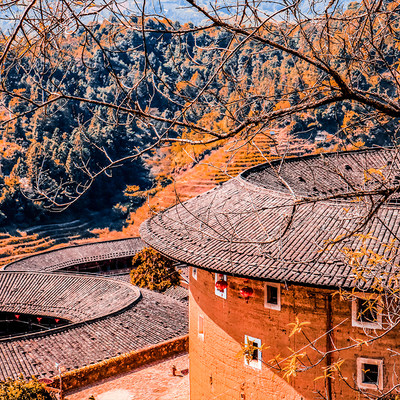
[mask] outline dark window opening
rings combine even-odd
[[[252,361],[258,361],[258,346],[257,342],[251,342],[250,340],[249,344],[252,349],[252,351],[250,355]]]
[[[278,303],[278,288],[274,286],[267,286],[267,303],[277,305]]]
[[[379,377],[379,366],[375,364],[363,364],[362,367],[362,382],[368,384],[374,384],[378,385]]]
[[[377,312],[376,305],[370,301],[362,299],[357,299],[358,312],[357,316],[357,320],[361,322],[377,322],[378,318],[378,314]]]

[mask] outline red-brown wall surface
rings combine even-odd
[[[313,344],[324,353],[331,344],[325,333],[333,326],[333,342],[337,348],[347,347],[355,343],[355,339],[368,339],[362,328],[351,327],[351,302],[342,300],[331,290],[293,285],[286,288],[281,285],[281,311],[264,308],[264,281],[251,280],[245,283],[242,278],[228,276],[227,300],[215,295],[215,281],[213,273],[198,268],[196,281],[190,272],[190,326],[189,330],[190,378],[191,400],[232,399],[251,400],[293,400],[322,398],[318,392],[331,399],[349,399],[364,398],[348,386],[356,387],[357,357],[380,358],[384,360],[384,384],[386,389],[399,382],[393,382],[394,358],[389,356],[388,348],[396,349],[397,330],[391,332],[369,346],[364,345],[334,353],[331,360],[325,358],[315,367],[299,373],[288,381],[282,377],[283,372],[268,367],[265,363],[274,364],[271,360],[278,356],[284,359],[292,354],[291,349],[305,355],[302,359],[306,364],[319,361],[321,356],[309,346],[306,337],[312,341],[319,339]],[[262,352],[263,364],[261,370],[245,365],[243,355],[238,355],[246,335],[260,339],[265,346]],[[347,384],[335,372],[333,380],[315,379],[323,375],[323,367],[340,359],[345,359],[340,371],[347,380]],[[239,293],[242,286],[251,286],[255,296],[246,303]],[[302,322],[310,322],[302,327],[302,332],[289,336],[293,326],[287,325],[296,321],[296,317]],[[198,319],[200,314],[204,319],[204,338],[198,335]],[[288,363],[280,362],[280,366],[284,367]],[[327,310],[331,302],[331,313]]]
[[[64,391],[69,391],[98,382],[104,379],[112,377],[132,370],[156,361],[162,360],[188,351],[188,336],[187,336],[179,337],[138,350],[127,353],[67,372],[62,375],[62,385]],[[59,376],[55,376],[52,386],[59,389]]]

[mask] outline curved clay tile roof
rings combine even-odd
[[[144,222],[141,227],[141,237],[145,242],[166,255],[182,262],[217,271],[263,279],[335,287],[353,287],[354,283],[351,267],[345,263],[342,248],[358,245],[359,238],[346,239],[328,251],[325,243],[345,233],[350,232],[362,222],[367,209],[362,202],[334,198],[355,189],[372,190],[400,183],[400,163],[397,151],[390,149],[375,149],[365,151],[327,154],[286,160],[281,166],[279,161],[250,169],[238,177],[195,198],[171,208]],[[387,242],[400,232],[400,206],[395,205],[395,195],[391,197],[394,203],[381,207],[367,226],[362,231],[371,233],[380,240],[367,239],[365,245],[379,253],[384,250],[381,242]],[[297,203],[306,196],[308,201]],[[291,221],[295,204],[295,214]],[[367,283],[357,283],[366,287]]]
[[[18,337],[0,340],[0,381],[10,377],[16,378],[21,374],[27,377],[34,375],[40,377],[49,377],[58,374],[54,366],[56,362],[70,370],[74,369],[128,352],[166,341],[187,334],[188,328],[188,310],[186,305],[178,301],[158,293],[140,289],[142,297],[134,306],[118,314],[107,317],[87,323],[83,323],[66,326],[62,329],[40,332],[22,337]]]
[[[121,280],[80,274],[39,272],[64,268],[68,266],[94,261],[126,257],[134,254],[143,247],[143,242],[138,238],[96,243],[40,253],[27,257],[8,265],[6,271],[0,272],[0,311],[17,312],[58,317],[69,320],[72,324],[39,332],[0,339],[0,381],[10,377],[17,378],[21,374],[25,376],[49,377],[58,374],[54,366],[56,362],[71,370],[131,351],[136,350],[187,334],[188,328],[188,310],[187,305],[168,296],[143,289],[139,289]],[[31,271],[12,271],[26,268]]]
[[[34,272],[5,272],[0,272],[0,311],[59,317],[75,323],[103,317],[118,312],[136,302],[140,296],[140,291],[129,283],[105,278],[80,275],[44,273]]]
[[[263,164],[245,171],[241,176],[245,180],[258,186],[288,194],[294,192],[297,196],[316,197],[338,195],[356,190],[362,190],[378,188],[380,183],[375,178],[379,178],[379,174],[372,175],[367,171],[381,170],[387,180],[400,183],[400,155],[396,149],[368,149],[370,150],[322,154],[295,158],[289,158],[283,162],[275,161],[269,165]],[[399,194],[393,196],[392,201],[397,198]]]
[[[129,257],[134,255],[144,247],[141,238],[132,238],[92,243],[67,247],[59,249],[47,251],[20,259],[9,264],[4,267],[5,270],[20,271],[54,271],[66,268],[75,265],[118,258]]]

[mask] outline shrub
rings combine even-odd
[[[154,250],[150,248],[145,248],[134,256],[132,261],[133,269],[130,274],[132,284],[139,287],[143,287],[161,292],[172,286],[180,285],[180,277],[179,273],[175,268],[172,261]]]
[[[44,385],[38,382],[36,378],[27,381],[22,377],[16,380],[8,379],[6,381],[0,382],[0,400],[51,400],[54,398],[46,390]]]

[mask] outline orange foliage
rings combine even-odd
[[[21,151],[22,150],[21,146],[20,146],[15,143],[9,142],[3,139],[1,140],[0,141],[0,155],[4,158],[12,158],[17,151]]]
[[[288,108],[290,107],[290,102],[288,101],[281,101],[279,102],[275,105],[274,110],[278,110]]]
[[[214,150],[191,168],[176,175],[173,183],[157,191],[154,196],[150,197],[147,202],[130,215],[127,221],[129,225],[122,231],[126,235],[138,236],[140,224],[157,212],[175,204],[196,196],[233,177],[250,167],[266,161],[266,158],[269,153],[271,141],[268,136],[259,135],[254,140],[256,146],[241,140],[230,141],[218,149]]]

